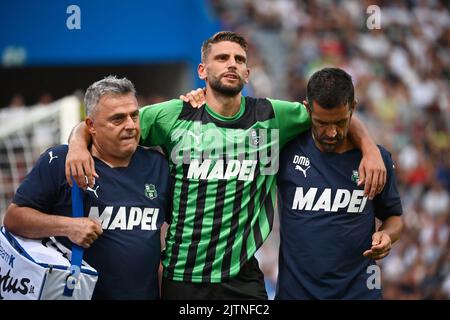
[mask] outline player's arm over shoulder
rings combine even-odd
[[[379,149],[385,165],[387,169],[387,173],[389,174],[389,173],[393,174],[393,172],[392,172],[395,168],[391,153],[383,146],[381,145],[377,145]]]
[[[292,139],[299,134],[309,129],[311,125],[309,115],[306,108],[302,103],[285,101],[281,100],[271,99],[268,98],[273,107],[275,115],[276,121],[280,130],[280,137],[282,144],[283,144]]]
[[[145,146],[164,145],[169,142],[170,133],[183,107],[183,101],[178,99],[175,99],[142,107],[140,111],[141,140],[140,143]]]

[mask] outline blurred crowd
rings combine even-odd
[[[396,243],[388,257],[381,261],[382,275],[385,299],[450,299],[450,134],[450,18],[448,2],[435,0],[386,1],[292,0],[210,0],[223,23],[223,28],[241,33],[250,40],[249,61],[251,72],[250,94],[261,97],[269,97],[299,101],[305,99],[307,81],[312,73],[325,66],[338,66],[351,74],[355,85],[358,116],[364,120],[375,139],[392,153],[402,199],[406,228],[400,241]],[[258,253],[262,267],[267,277],[267,287],[271,296],[276,285],[278,239],[275,231],[269,240]],[[380,10],[380,29],[368,29],[372,25],[367,22],[373,11],[366,11],[370,5],[377,5]]]

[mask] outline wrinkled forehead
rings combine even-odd
[[[113,94],[109,93],[102,96],[99,100],[97,107],[97,113],[130,113],[138,110],[138,103],[136,98],[133,93],[123,94]]]

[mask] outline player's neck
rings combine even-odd
[[[235,96],[231,97],[223,95],[210,89],[206,91],[206,102],[209,107],[216,113],[222,116],[227,117],[231,117],[235,115],[239,112],[241,104],[241,92]]]
[[[91,154],[102,161],[107,165],[112,168],[121,167],[128,167],[129,164],[131,159],[132,155],[126,158],[120,158],[114,157],[105,153],[102,149],[94,144],[92,144]]]
[[[343,153],[353,149],[355,149],[355,145],[352,143],[350,139],[346,138],[342,144],[343,145],[339,146],[335,152],[338,153]]]

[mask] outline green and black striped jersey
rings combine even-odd
[[[279,150],[290,140],[310,127],[309,115],[302,104],[276,100],[242,97],[240,111],[232,117],[224,117],[214,112],[206,105],[196,109],[178,99],[142,108],[140,112],[141,134],[141,143],[146,146],[161,145],[169,159],[173,184],[173,206],[166,241],[166,254],[163,260],[164,276],[177,281],[218,283],[236,276],[243,264],[250,259],[268,236],[272,228],[276,191],[276,178]]]

